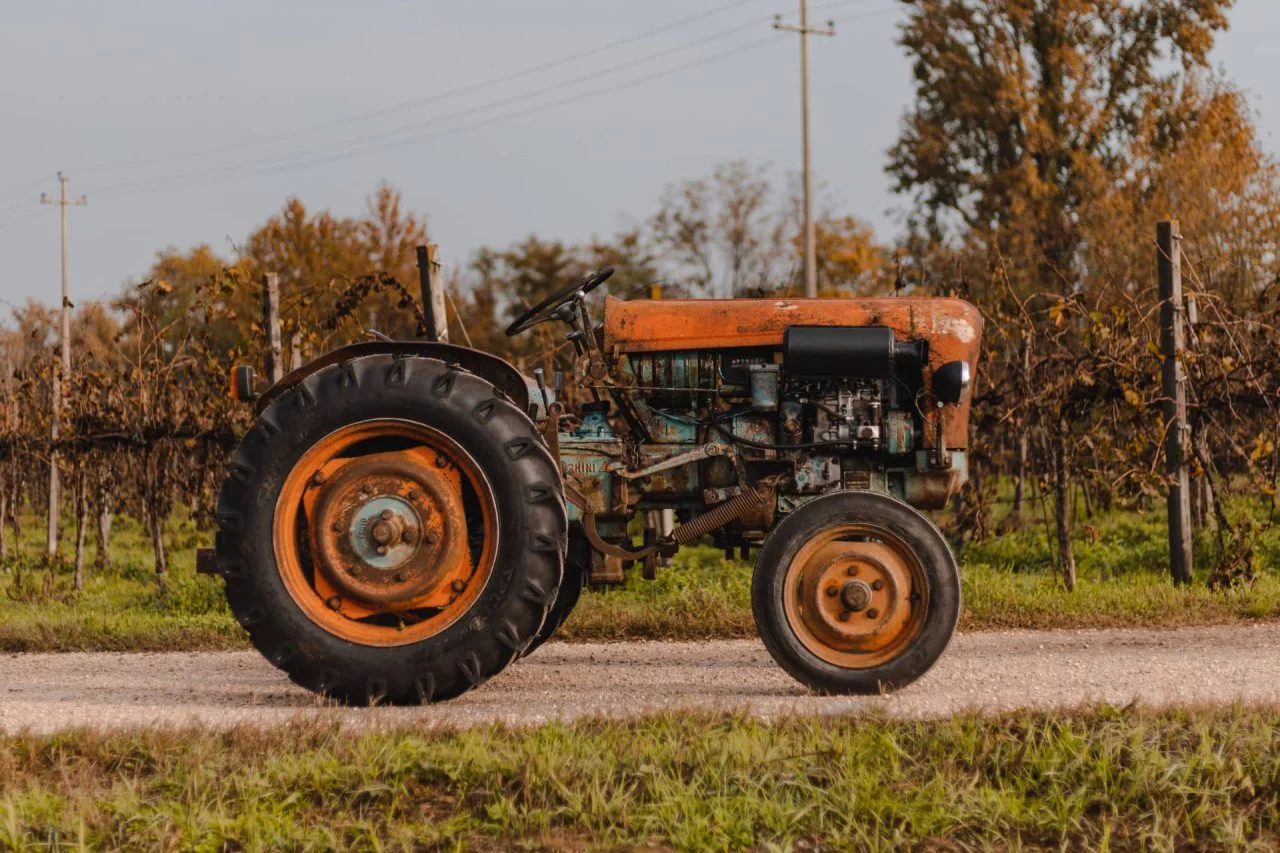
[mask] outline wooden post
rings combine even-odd
[[[265,367],[268,378],[273,384],[278,382],[283,378],[284,370],[280,323],[278,274],[274,273],[266,273],[263,277],[263,326],[268,342]]]
[[[417,262],[426,328],[426,340],[436,342],[449,342],[445,302],[444,285],[440,278],[440,264],[438,260],[438,248],[436,244],[417,246]]]
[[[1185,379],[1181,359],[1184,343],[1184,314],[1181,273],[1181,235],[1177,221],[1163,221],[1157,225],[1157,252],[1160,310],[1160,344],[1163,357],[1162,382],[1162,405],[1166,470],[1169,479],[1168,518],[1171,575],[1176,584],[1189,584],[1192,579],[1192,531],[1187,453],[1188,426]]]
[[[57,445],[60,435],[60,425],[62,394],[62,372],[60,363],[51,366],[51,393],[50,450],[49,454],[46,553],[48,559],[51,563],[57,559],[60,511],[60,498],[59,455]]]

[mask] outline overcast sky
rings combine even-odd
[[[408,207],[425,215],[447,263],[463,262],[480,245],[504,246],[531,233],[573,242],[611,233],[650,215],[665,183],[704,174],[726,159],[743,158],[789,170],[799,165],[798,38],[770,30],[772,14],[796,15],[793,0],[417,0],[111,0],[0,0],[0,298],[16,303],[32,295],[54,303],[59,281],[57,208],[39,206],[39,193],[57,194],[56,170],[70,175],[72,196],[88,193],[88,206],[71,210],[71,289],[73,301],[114,295],[126,280],[145,273],[157,249],[209,243],[225,254],[294,194],[311,208],[355,215],[383,179],[402,189]],[[899,225],[882,165],[911,92],[908,63],[894,42],[900,15],[895,0],[811,0],[814,18],[837,18],[837,37],[812,41],[814,167],[843,210],[863,216],[888,238]],[[1214,61],[1253,95],[1267,144],[1274,150],[1280,125],[1280,78],[1273,63],[1280,37],[1280,2],[1237,0],[1232,31],[1220,40]]]

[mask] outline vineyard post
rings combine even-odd
[[[1160,311],[1160,342],[1163,359],[1162,374],[1162,405],[1166,470],[1169,479],[1168,518],[1171,575],[1176,584],[1189,584],[1192,579],[1192,532],[1187,448],[1188,426],[1185,377],[1181,360],[1184,347],[1184,314],[1181,272],[1181,236],[1178,222],[1174,220],[1157,223],[1157,250]]]
[[[448,331],[444,288],[440,278],[440,264],[438,258],[438,248],[436,244],[417,246],[417,263],[422,297],[426,336],[427,340],[435,342],[448,342]]]
[[[267,339],[267,348],[265,369],[268,377],[272,384],[279,382],[284,377],[280,322],[278,273],[264,273],[263,278],[263,326]]]

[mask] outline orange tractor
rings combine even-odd
[[[202,570],[223,576],[231,610],[264,656],[302,686],[347,702],[413,703],[446,700],[477,686],[555,634],[588,583],[618,581],[629,566],[651,578],[683,544],[709,539],[729,553],[756,554],[751,597],[759,634],[776,661],[799,681],[822,693],[873,693],[908,685],[935,664],[954,632],[961,602],[956,560],[942,534],[918,509],[942,508],[965,480],[970,379],[979,350],[982,318],[971,305],[955,299],[875,299],[606,301],[601,325],[593,323],[585,301],[613,270],[590,274],[531,309],[506,330],[512,336],[543,322],[562,323],[576,352],[573,406],[565,410],[562,379],[527,378],[497,356],[446,343],[380,341],[346,346],[308,364],[259,394],[247,368],[236,371],[237,397],[256,402],[257,421],[235,451],[219,498],[217,547],[201,557]]]

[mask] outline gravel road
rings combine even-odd
[[[937,717],[967,710],[995,711],[1029,707],[1071,707],[1087,702],[1170,704],[1280,703],[1280,625],[1152,631],[1140,630],[981,633],[958,636],[933,672],[909,688],[888,697],[827,698],[809,695],[775,666],[763,647],[755,641],[548,645],[474,692],[452,702],[424,708],[351,709],[328,707],[292,684],[255,653],[75,654],[16,654],[0,657],[0,727],[6,731],[196,723],[225,727],[243,723],[274,724],[316,717],[360,725],[416,724],[469,725],[500,721],[521,725],[594,714],[622,718],[661,709],[744,709],[763,716],[797,713],[828,715],[877,711],[903,717]]]

